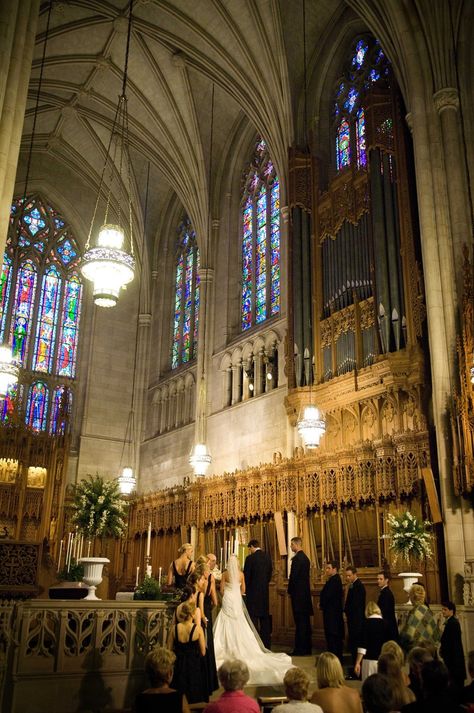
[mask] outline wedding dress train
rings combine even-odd
[[[228,570],[229,580],[225,585],[222,607],[216,619],[213,630],[214,634],[214,645],[217,668],[227,659],[234,658],[242,660],[247,664],[250,674],[249,685],[260,685],[281,684],[286,671],[293,666],[290,657],[283,653],[273,653],[265,648],[252,623],[246,608],[243,603],[240,589],[239,570],[236,557],[232,556],[229,560]]]

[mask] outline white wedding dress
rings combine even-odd
[[[234,555],[229,558],[228,570],[229,580],[225,585],[222,607],[216,619],[213,630],[214,634],[214,644],[216,663],[218,668],[225,660],[234,658],[242,660],[247,664],[250,674],[249,685],[262,685],[281,684],[286,671],[293,666],[290,657],[283,653],[273,653],[265,648],[252,623],[242,600],[238,562]]]

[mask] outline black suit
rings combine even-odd
[[[270,556],[261,549],[257,549],[254,553],[247,556],[244,567],[244,573],[246,589],[246,605],[250,616],[255,627],[259,633],[263,643],[266,648],[271,648],[271,619],[269,613],[269,584],[272,574],[272,562]]]
[[[466,676],[466,672],[460,624],[456,617],[452,616],[446,620],[444,629],[441,637],[440,654],[449,671],[452,680],[459,690],[463,689]]]
[[[339,574],[333,574],[327,581],[321,591],[320,596],[320,607],[323,612],[323,618],[324,628],[328,651],[334,653],[343,664],[343,647],[344,633],[343,610],[342,602],[343,598],[343,585]]]
[[[294,655],[311,655],[312,651],[312,630],[310,621],[310,617],[313,613],[313,609],[310,586],[310,560],[301,549],[294,556],[292,560],[288,585],[288,594],[290,595],[293,614],[295,625],[295,632]]]
[[[366,590],[361,580],[358,577],[348,588],[344,610],[347,618],[348,638],[349,649],[352,657],[352,663],[354,667],[357,657],[357,649],[359,645],[365,618]]]
[[[382,614],[383,619],[387,622],[390,639],[399,642],[399,634],[397,621],[395,611],[395,601],[393,593],[387,585],[381,589],[377,602]]]

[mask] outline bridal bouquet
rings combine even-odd
[[[98,475],[94,475],[82,480],[75,486],[72,506],[73,510],[72,523],[78,527],[79,532],[89,539],[96,537],[118,537],[124,534],[126,527],[126,503],[121,497],[117,480],[106,481]]]
[[[399,557],[407,562],[412,558],[418,560],[424,559],[432,557],[433,553],[431,545],[432,535],[428,529],[432,524],[428,521],[423,521],[419,520],[408,511],[406,511],[398,515],[388,514],[387,519],[389,533],[382,536],[391,541],[389,548],[394,554],[394,564]]]

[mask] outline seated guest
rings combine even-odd
[[[381,674],[376,673],[367,677],[362,686],[362,690],[361,694],[365,713],[389,713],[395,710],[391,686],[389,679]]]
[[[204,710],[204,713],[233,713],[238,711],[240,713],[260,713],[260,709],[257,701],[243,693],[243,689],[249,679],[249,670],[246,664],[238,659],[233,660],[225,660],[218,670],[218,675],[219,681],[224,690],[219,699],[208,704]]]
[[[389,640],[382,645],[381,651],[381,655],[388,653],[392,654],[396,659],[401,669],[402,669],[405,664],[405,655],[402,649],[398,643],[394,640]]]
[[[274,713],[323,713],[320,706],[308,701],[308,693],[310,681],[306,673],[300,668],[294,667],[286,672],[284,679],[285,694],[288,699],[288,703],[279,705],[272,709]]]
[[[312,703],[319,705],[325,713],[362,713],[362,707],[360,697],[358,691],[346,685],[341,664],[337,656],[329,652],[324,652],[317,658],[316,671],[318,690],[315,691],[310,699]]]
[[[444,663],[439,660],[432,660],[424,664],[421,670],[421,698],[415,702],[403,707],[403,713],[459,713],[461,709],[458,702],[457,698],[450,686],[450,678],[448,670]]]
[[[378,673],[386,676],[390,679],[394,701],[394,709],[398,711],[403,706],[416,701],[415,693],[408,687],[408,682],[404,675],[398,659],[392,653],[380,654],[377,665]]]
[[[157,647],[148,654],[145,660],[145,670],[150,682],[150,687],[137,696],[135,702],[135,713],[153,713],[159,710],[162,713],[190,713],[189,705],[184,694],[170,687],[170,683],[173,676],[173,668],[176,658],[174,653],[163,647]]]
[[[463,691],[461,693],[461,702],[464,704],[474,704],[474,649],[468,653],[468,672],[471,679],[471,683],[464,687]]]
[[[425,647],[414,647],[409,653],[407,658],[409,669],[410,688],[413,692],[417,700],[421,700],[421,670],[424,664],[433,660],[432,654]]]

